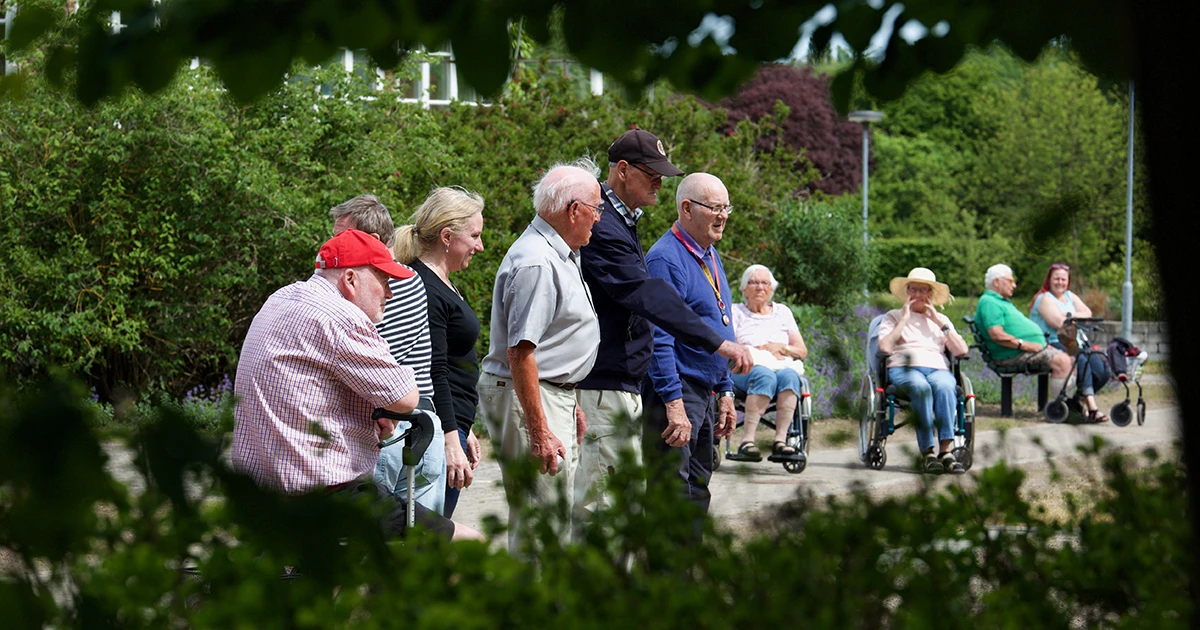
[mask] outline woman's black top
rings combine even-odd
[[[476,389],[479,371],[475,347],[480,331],[480,322],[469,304],[431,269],[418,259],[410,265],[421,277],[426,289],[432,347],[431,376],[434,388],[434,403],[442,422],[444,432],[449,433],[460,427],[470,430],[475,418],[478,395]]]

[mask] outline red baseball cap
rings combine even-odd
[[[391,252],[378,238],[356,229],[347,229],[324,243],[319,250],[315,263],[315,269],[326,269],[347,268],[363,266],[372,266],[397,279],[406,279],[415,275],[414,271],[408,267],[396,262]]]

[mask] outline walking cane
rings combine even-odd
[[[380,417],[395,421],[404,421],[409,423],[409,428],[402,433],[391,437],[378,443],[379,448],[385,448],[403,440],[405,442],[402,453],[402,460],[406,468],[406,507],[407,527],[412,528],[415,523],[415,501],[413,500],[415,488],[415,479],[414,470],[432,441],[434,430],[432,417],[419,410],[404,414],[400,414],[381,408],[376,408],[371,416],[376,422]]]

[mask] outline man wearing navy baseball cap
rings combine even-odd
[[[377,487],[371,478],[380,452],[378,443],[394,430],[390,419],[371,419],[376,407],[403,414],[415,409],[419,396],[412,368],[399,366],[374,326],[383,316],[384,304],[391,295],[388,278],[409,279],[416,272],[396,262],[388,249],[376,236],[348,228],[319,247],[314,273],[309,279],[283,287],[270,296],[252,322],[241,350],[234,387],[237,400],[231,456],[234,469],[250,477],[262,488],[291,495],[319,490],[377,495],[384,527],[393,535],[403,534],[406,524],[404,502],[389,490]],[[452,538],[482,538],[479,533],[417,505],[417,523]]]
[[[663,142],[651,132],[635,128],[620,135],[608,149],[609,169],[607,181],[601,184],[601,219],[593,228],[590,243],[581,249],[583,275],[591,291],[600,325],[601,340],[596,364],[586,379],[579,383],[580,401],[589,423],[587,435],[581,448],[579,465],[575,480],[575,518],[580,522],[612,502],[600,489],[609,471],[618,464],[621,450],[631,449],[640,461],[642,435],[638,423],[622,424],[622,418],[638,419],[642,414],[642,390],[650,365],[654,326],[658,326],[681,341],[728,358],[734,371],[742,374],[753,366],[748,347],[729,341],[697,315],[665,280],[649,276],[637,228],[645,208],[655,205],[664,177],[675,177],[685,174],[669,160]]]

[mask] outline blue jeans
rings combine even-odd
[[[455,509],[461,493],[458,489],[452,488],[447,485],[445,489],[444,517],[448,518],[452,518]],[[467,443],[469,431],[461,426],[458,426],[457,430],[462,448],[465,454],[467,451]]]
[[[786,368],[775,371],[763,366],[754,366],[749,373],[743,375],[739,374],[732,374],[732,380],[735,388],[740,392],[750,395],[763,395],[773,400],[784,391],[790,390],[799,396],[801,387],[800,376],[792,369]]]
[[[446,469],[444,436],[438,416],[432,412],[424,412],[432,416],[434,429],[433,438],[419,463],[414,469],[414,500],[431,511],[442,515],[445,501],[445,473]],[[387,447],[381,450],[374,474],[375,481],[403,499],[407,500],[407,472],[403,464],[402,455],[403,441]],[[396,432],[402,432],[408,428],[408,422],[397,422]]]
[[[942,440],[951,440],[954,436],[954,423],[956,415],[957,397],[956,390],[957,384],[952,371],[922,367],[891,367],[887,372],[889,380],[909,397],[910,404],[918,419],[916,430],[919,449],[923,452],[929,451],[935,447],[934,432],[934,420],[937,424],[937,439]]]
[[[1084,357],[1077,357],[1077,378],[1076,382],[1080,393],[1085,396],[1094,395],[1096,391],[1102,388],[1110,380],[1110,373],[1108,365],[1100,353],[1092,353]],[[1066,350],[1061,343],[1053,342],[1051,345],[1061,350]]]

